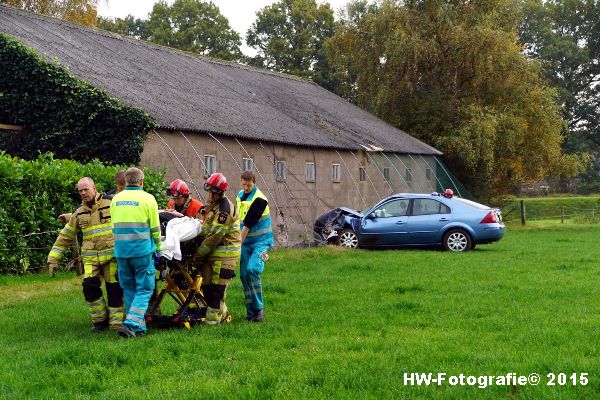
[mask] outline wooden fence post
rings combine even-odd
[[[565,223],[564,222],[565,207],[563,205],[561,208],[561,224]]]
[[[521,218],[521,222],[523,226],[526,224],[525,207],[524,200],[520,200],[520,206]]]

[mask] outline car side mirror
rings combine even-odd
[[[375,219],[376,217],[376,216],[375,212],[371,212],[373,213],[369,213],[367,216],[367,219]]]

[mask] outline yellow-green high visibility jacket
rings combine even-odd
[[[111,198],[97,194],[95,202],[91,208],[84,202],[71,216],[68,222],[60,232],[48,256],[48,263],[56,263],[61,260],[66,249],[76,240],[78,232],[82,231],[83,239],[83,243],[81,249],[81,255],[83,263],[90,263],[93,265],[102,265],[108,262],[113,258],[114,246],[114,237],[112,231],[110,210]]]
[[[239,219],[239,214],[237,209],[225,196],[218,201],[207,205],[205,212],[205,219],[202,228],[201,237],[202,241],[197,250],[196,254],[201,257],[205,257],[210,261],[239,261],[241,250],[241,241]]]
[[[240,213],[240,228],[243,229],[244,227],[246,217],[255,204],[256,200],[262,200],[265,207],[259,219],[256,214],[252,226],[248,226],[248,233],[244,241],[244,244],[252,244],[260,242],[267,244],[273,245],[273,237],[271,223],[270,212],[266,196],[255,186],[254,186],[253,190],[247,194],[242,189],[236,197],[236,205]]]
[[[158,207],[154,196],[144,191],[141,187],[133,186],[127,186],[124,190],[114,196],[110,208],[112,219],[113,231],[115,239],[115,258],[131,258],[144,256],[153,253],[156,249],[160,250],[160,231]]]

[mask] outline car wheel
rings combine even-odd
[[[456,252],[461,252],[466,251],[472,248],[472,240],[469,234],[465,231],[461,229],[452,229],[444,235],[443,245],[445,250]]]
[[[352,248],[357,248],[358,246],[358,238],[356,234],[353,230],[349,229],[344,229],[340,234],[338,240],[338,244],[343,247]]]

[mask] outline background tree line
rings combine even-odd
[[[600,189],[600,113],[599,94],[600,5],[598,0],[487,0],[475,2],[463,0],[350,1],[335,19],[329,3],[312,0],[280,0],[260,10],[245,37],[246,44],[257,52],[254,56],[244,56],[240,50],[241,38],[213,3],[199,0],[177,0],[171,4],[157,2],[147,19],[126,18],[108,19],[97,17],[97,26],[120,34],[206,55],[301,76],[317,83],[444,152],[446,161],[461,181],[479,197],[509,192],[515,184],[548,176],[569,177],[580,171],[584,190]],[[95,9],[96,1],[0,0],[30,9],[37,2],[41,13],[49,2],[77,9]],[[63,18],[70,19],[72,15],[65,12]]]

